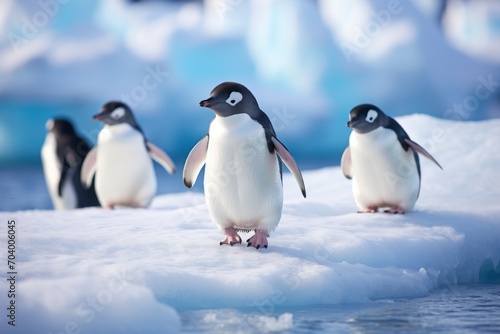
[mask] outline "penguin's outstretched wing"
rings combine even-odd
[[[183,175],[183,180],[186,187],[191,188],[194,184],[201,170],[205,163],[206,159],[207,152],[209,140],[209,135],[207,134],[196,144],[190,152],[187,158],[184,166]]]
[[[347,179],[352,179],[351,167],[352,163],[350,150],[349,146],[348,146],[343,153],[342,157],[341,158],[341,168],[344,175]]]
[[[301,190],[303,196],[306,197],[306,191],[304,181],[299,168],[295,160],[290,153],[286,147],[274,136],[271,136],[272,143],[273,143],[277,153],[281,159],[294,176]]]
[[[151,142],[147,140],[146,145],[148,149],[150,157],[157,162],[163,167],[166,169],[169,174],[171,174],[175,173],[176,169],[176,167],[174,163],[171,159],[166,152],[165,152],[160,148]]]
[[[97,168],[96,160],[97,156],[97,147],[93,147],[89,152],[85,158],[84,162],[83,163],[81,171],[80,178],[82,185],[87,189],[89,189],[92,183],[92,180]]]
[[[420,145],[408,138],[404,138],[405,143],[407,143],[414,151],[419,153],[421,154],[436,164],[441,170],[443,169],[441,166],[433,156],[422,147]]]
[[[384,127],[388,128],[392,130],[396,133],[398,140],[406,151],[410,146],[414,152],[421,154],[432,161],[441,169],[443,169],[434,157],[422,147],[418,144],[410,139],[409,135],[406,132],[402,127],[396,120],[391,117],[387,117],[388,119],[388,124]],[[417,167],[420,169],[420,166]]]

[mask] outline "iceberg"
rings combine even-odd
[[[422,8],[422,2],[358,0],[343,4],[326,0],[317,2],[272,0],[264,4],[259,1],[223,1],[207,0],[202,2],[98,0],[81,3],[58,0],[20,1],[6,0],[0,7],[0,88],[0,138],[10,138],[9,145],[0,140],[0,164],[37,163],[44,132],[42,124],[51,117],[67,116],[95,142],[99,126],[89,119],[106,101],[120,99],[131,106],[149,137],[178,160],[182,159],[207,128],[211,116],[198,109],[197,103],[208,95],[213,86],[225,81],[241,82],[254,92],[262,109],[277,122],[278,134],[294,151],[298,159],[323,160],[340,157],[348,134],[345,124],[349,110],[360,103],[374,103],[392,116],[422,113],[446,119],[477,120],[499,117],[497,98],[500,74],[498,62],[485,54],[496,54],[495,16],[486,13],[497,13],[498,6],[493,1],[478,5],[470,4],[476,14],[469,22],[461,17],[462,9],[453,2],[446,17],[457,18],[442,29]],[[463,34],[473,22],[487,19],[488,23],[480,26],[473,36]],[[489,81],[488,90],[480,89],[480,98],[476,97],[477,86]],[[470,55],[462,49],[472,41],[476,41]]]

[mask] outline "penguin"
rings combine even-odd
[[[298,165],[286,147],[279,141],[269,118],[260,108],[254,95],[242,84],[231,82],[224,82],[215,87],[212,91],[209,98],[200,102],[200,106],[210,109],[216,114],[210,124],[208,132],[191,150],[186,160],[183,172],[183,182],[189,189],[193,186],[201,169],[205,166],[204,186],[206,203],[212,220],[226,237],[219,245],[227,244],[232,245],[243,242],[237,232],[254,230],[255,234],[247,240],[247,247],[268,248],[267,237],[277,226],[281,217],[283,203],[282,160],[294,176],[304,197],[306,197],[305,185]]]
[[[144,208],[148,207],[157,189],[157,182],[151,158],[164,167],[169,174],[174,174],[175,166],[170,157],[161,149],[146,139],[143,131],[137,122],[129,106],[119,101],[110,101],[103,106],[98,114],[94,115],[93,119],[103,122],[104,126],[98,135],[97,145],[89,153],[84,162],[81,175],[82,183],[88,186],[95,173],[95,186],[98,199],[104,208],[112,209],[118,206],[124,206],[136,208]]]
[[[73,126],[69,120],[62,118],[56,118],[47,120],[46,125],[47,134],[41,150],[41,157],[46,184],[55,210],[68,210],[87,207],[100,206],[95,191],[92,179],[89,188],[85,189],[80,182],[80,174],[84,160],[91,148],[87,141],[77,135]]]
[[[373,213],[382,209],[388,213],[404,213],[413,209],[420,192],[421,178],[421,168],[418,154],[421,154],[435,163],[438,167],[442,168],[435,158],[416,142],[412,141],[406,132],[396,120],[388,116],[379,108],[371,104],[361,104],[351,110],[347,126],[352,128],[348,146],[341,157],[341,168],[345,177],[352,180],[352,187],[355,200],[360,213],[368,212]]]

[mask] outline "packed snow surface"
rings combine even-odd
[[[423,297],[436,287],[484,282],[498,274],[500,255],[500,155],[499,146],[500,120],[473,122],[446,121],[419,114],[397,118],[413,140],[426,147],[443,166],[443,171],[422,157],[422,191],[414,211],[403,215],[383,214],[357,214],[349,180],[344,178],[339,166],[304,172],[308,198],[303,198],[291,174],[284,174],[284,207],[281,222],[269,239],[269,248],[256,250],[245,245],[218,246],[223,237],[210,220],[203,194],[187,190],[182,193],[156,196],[150,209],[125,209],[109,210],[94,208],[63,212],[47,211],[1,212],[0,259],[6,259],[6,220],[15,218],[17,226],[16,291],[17,322],[15,330],[19,333],[58,333],[62,332],[103,333],[123,332],[140,333],[175,333],[182,329],[177,311],[185,310],[250,308],[253,318],[263,332],[292,328],[294,314],[286,312],[276,318],[267,316],[275,309],[283,307],[368,302],[372,300]],[[9,288],[5,267],[1,271],[0,290],[4,294]],[[218,315],[207,312],[205,321],[216,324]],[[1,332],[12,329],[2,315]],[[6,299],[2,297],[0,310],[6,310]],[[252,235],[242,233],[242,240]]]

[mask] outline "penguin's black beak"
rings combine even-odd
[[[209,108],[213,105],[212,101],[213,102],[212,98],[208,98],[210,99],[203,100],[198,104],[202,107],[206,107]]]
[[[100,112],[102,113],[97,114],[92,117],[94,120],[98,120],[100,121],[104,119],[106,115],[106,113],[104,112]]]
[[[347,123],[347,127],[355,127],[356,123],[357,122],[349,121]]]
[[[359,125],[360,121],[359,119],[353,119],[347,122],[347,127],[355,128]]]

